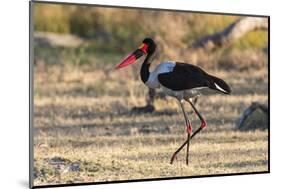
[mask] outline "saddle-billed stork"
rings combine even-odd
[[[142,43],[140,47],[131,54],[124,59],[121,63],[116,66],[116,69],[120,69],[133,63],[139,58],[144,55],[147,55],[141,67],[140,73],[141,79],[145,85],[151,88],[161,88],[165,94],[176,98],[179,102],[182,111],[184,116],[186,127],[187,136],[187,140],[173,153],[170,163],[172,164],[177,155],[182,149],[186,144],[187,146],[186,163],[188,166],[189,146],[191,137],[192,138],[204,128],[207,126],[206,121],[195,107],[192,100],[196,97],[202,95],[206,95],[216,93],[230,94],[231,90],[229,86],[226,82],[221,79],[211,75],[207,73],[199,67],[190,64],[171,61],[166,61],[161,63],[156,67],[154,71],[150,72],[149,68],[152,62],[154,53],[156,52],[157,46],[154,41],[150,38],[145,38]],[[191,106],[197,115],[201,122],[201,126],[194,132],[192,134],[192,126],[186,113],[183,106],[184,101],[187,101]]]

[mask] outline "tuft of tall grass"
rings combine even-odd
[[[203,14],[197,13],[167,12],[163,12],[152,10],[110,8],[102,7],[70,5],[54,5],[50,4],[36,3],[34,15],[35,24],[34,22],[35,31],[42,31],[60,33],[69,33],[78,35],[84,37],[89,37],[93,39],[96,47],[117,52],[125,52],[135,47],[144,37],[149,36],[157,39],[161,50],[165,51],[165,53],[173,55],[173,49],[178,48],[183,49],[193,42],[201,38],[206,35],[209,35],[222,30],[240,17],[238,16]],[[267,46],[267,32],[263,31],[258,31],[249,33],[233,44],[233,48],[263,48]]]

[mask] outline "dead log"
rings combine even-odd
[[[192,45],[195,48],[207,48],[211,49],[216,47],[220,47],[230,43],[231,42],[241,37],[247,33],[256,30],[260,29],[263,30],[267,30],[268,28],[268,19],[266,18],[252,17],[245,17],[240,19],[239,19],[235,22],[231,24],[226,28],[222,31],[203,37]]]

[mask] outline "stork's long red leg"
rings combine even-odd
[[[198,116],[201,122],[201,126],[191,135],[190,139],[191,139],[197,134],[204,128],[205,128],[207,124],[206,123],[206,122],[202,116],[199,112],[195,107],[193,103],[189,100],[187,100],[191,105],[195,112]],[[189,140],[186,140],[176,151],[173,156],[171,162],[172,163],[174,158],[176,157],[173,157],[177,155],[176,154],[180,152],[184,146],[188,144],[189,146],[188,142],[189,144]]]
[[[187,149],[186,160],[186,164],[188,165],[189,149],[190,140],[192,131],[192,127],[187,115],[185,111],[183,106],[183,102],[181,101],[180,100],[180,105],[185,119],[187,134],[187,139],[185,144],[180,147],[177,151],[175,151],[171,159],[171,162],[170,163],[172,164],[177,155],[181,150],[184,146],[186,143],[187,145]]]
[[[197,134],[203,129],[207,126],[207,124],[205,120],[196,108],[192,102],[192,100],[191,102],[188,98],[187,102],[188,101],[197,115],[201,122],[201,126],[192,134],[191,138],[192,138]]]

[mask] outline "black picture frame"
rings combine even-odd
[[[135,7],[123,6],[94,4],[76,3],[61,2],[43,1],[31,0],[33,1],[29,1],[29,188],[48,188],[57,187],[72,186],[95,185],[103,184],[124,183],[134,182],[155,181],[167,180],[178,179],[187,179],[198,178],[213,177],[236,176],[242,175],[261,174],[266,174],[270,173],[270,110],[270,15],[259,15],[234,13],[210,12],[199,11],[189,10],[183,10],[165,9],[157,8]],[[268,171],[248,172],[239,173],[219,174],[205,175],[193,176],[173,177],[159,178],[143,179],[121,180],[116,181],[96,182],[81,183],[63,184],[55,184],[35,186],[33,184],[33,171],[34,167],[33,164],[34,160],[33,147],[34,142],[33,137],[33,123],[34,105],[33,94],[34,96],[33,85],[34,87],[33,80],[34,79],[33,72],[34,55],[33,36],[33,5],[39,3],[47,4],[70,5],[78,5],[98,7],[102,7],[122,9],[122,8],[131,9],[151,10],[176,12],[193,13],[211,14],[218,15],[246,16],[251,17],[260,17],[268,19],[268,78],[268,115],[269,119],[268,126]]]

